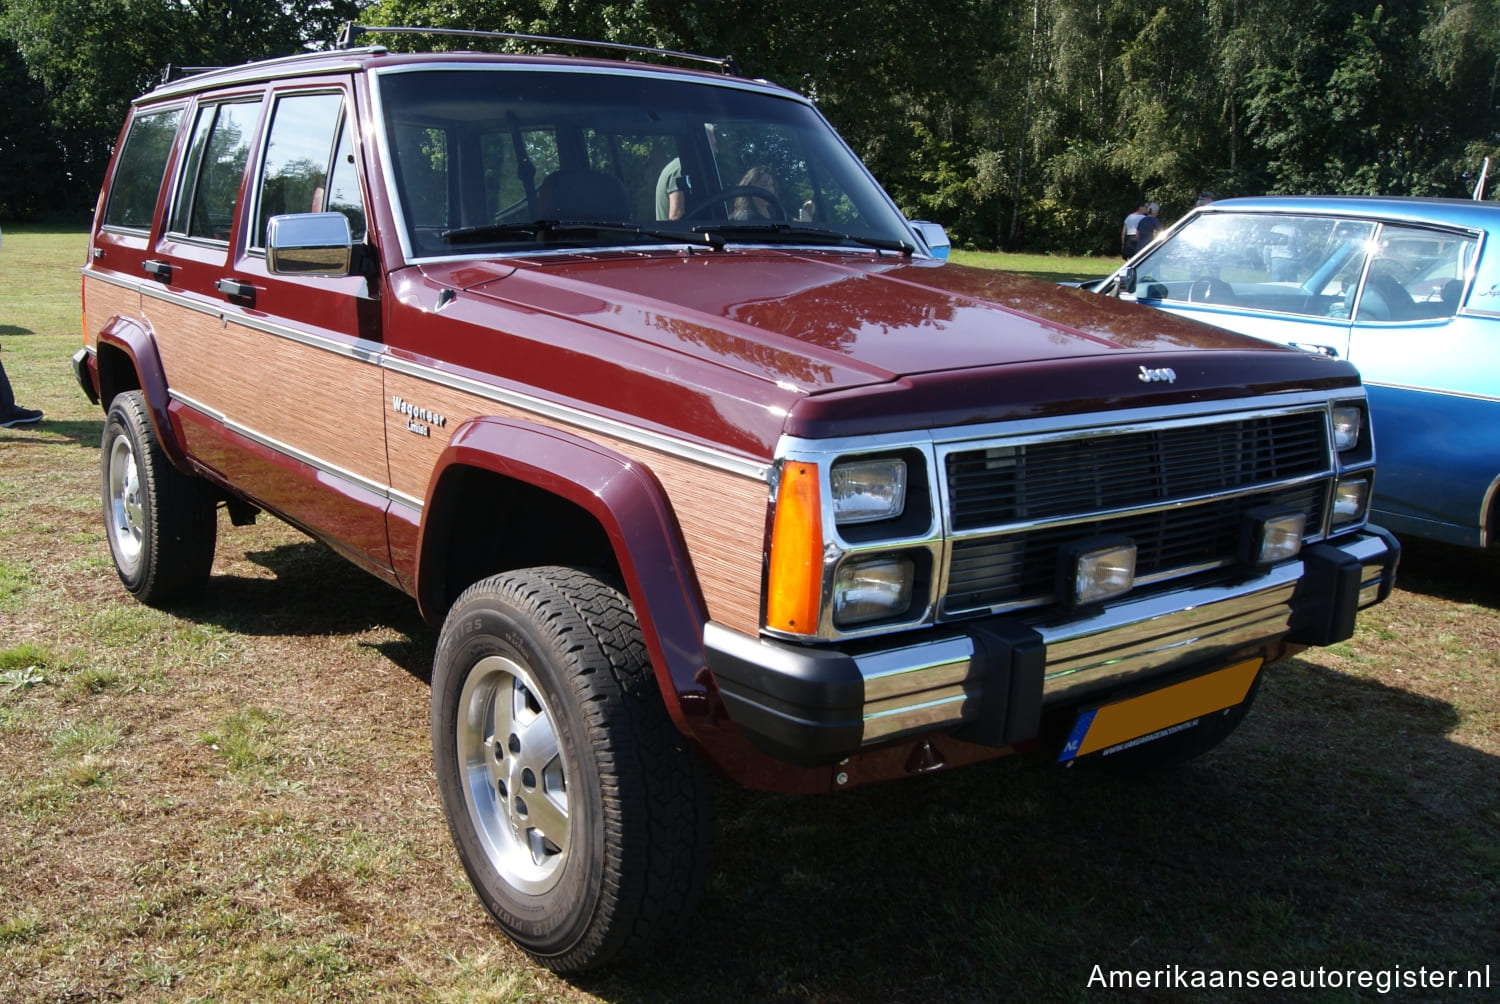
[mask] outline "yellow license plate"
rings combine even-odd
[[[1164,737],[1192,725],[1201,717],[1236,705],[1244,701],[1262,663],[1262,659],[1254,659],[1160,689],[1082,712],[1059,757],[1060,763],[1093,753]]]

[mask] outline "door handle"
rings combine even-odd
[[[169,283],[171,279],[172,266],[166,262],[148,259],[142,262],[141,267],[145,273],[162,282]]]
[[[216,280],[215,285],[216,289],[226,297],[253,300],[255,293],[255,288],[252,284],[232,278],[226,277]]]

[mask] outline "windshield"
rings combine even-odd
[[[468,68],[387,72],[380,76],[380,101],[389,159],[408,252],[417,258],[670,242],[720,246],[731,243],[900,248],[911,241],[902,217],[819,114],[801,101],[734,85],[638,74],[539,70],[531,68]]]
[[[1430,320],[1455,314],[1478,246],[1475,236],[1435,228],[1354,218],[1282,213],[1208,212],[1190,219],[1136,263],[1136,297],[1147,300],[1200,301],[1227,307],[1276,313],[1368,321]]]

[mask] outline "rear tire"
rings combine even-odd
[[[493,577],[469,587],[449,612],[438,643],[433,672],[431,731],[440,796],[458,855],[480,900],[510,938],[545,966],[563,973],[598,966],[672,932],[690,916],[706,880],[712,836],[711,806],[701,765],[667,716],[629,599],[586,571],[546,566]]]
[[[140,602],[157,607],[201,588],[210,576],[216,543],[217,519],[215,498],[207,482],[174,469],[160,445],[148,415],[145,398],[138,390],[118,394],[109,408],[101,444],[101,492],[106,533],[119,578]]]

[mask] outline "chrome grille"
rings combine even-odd
[[[1308,537],[1321,536],[1332,468],[1326,417],[1322,411],[1304,411],[1218,422],[959,450],[948,454],[945,465],[951,526],[963,536],[952,544],[943,610],[948,614],[1053,602],[1059,548],[1067,543],[1101,535],[1124,535],[1137,542],[1137,581],[1161,580],[1235,562],[1242,514],[1251,508],[1268,504],[1304,512]]]

